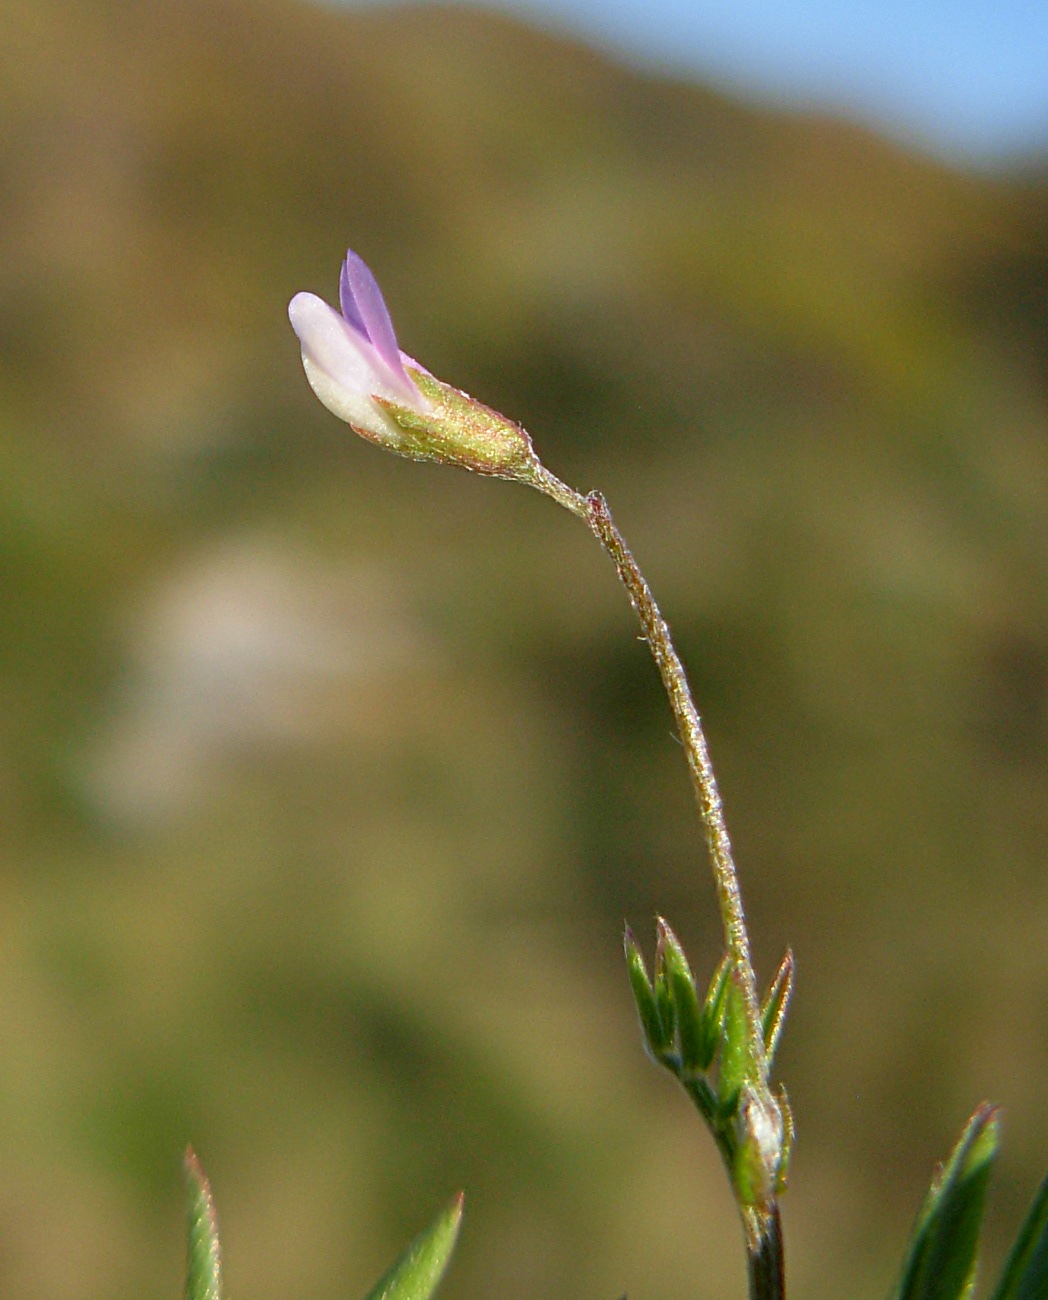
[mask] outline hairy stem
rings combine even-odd
[[[614,564],[636,612],[671,705],[685,753],[709,849],[726,946],[739,973],[747,1011],[753,1060],[764,1063],[765,1055],[759,1000],[737,872],[719,790],[701,720],[693,700],[686,674],[672,641],[670,631],[626,542],[616,526],[603,496],[595,491],[584,497],[544,470],[539,488],[586,521]]]
[[[737,873],[721,799],[701,720],[693,700],[687,677],[668,628],[643,575],[600,493],[579,494],[541,467],[533,484],[586,522],[612,561],[633,605],[671,705],[685,753],[708,846],[726,945],[743,998],[749,1054],[753,1069],[750,1084],[754,1104],[746,1109],[745,1138],[760,1150],[766,1181],[754,1200],[741,1194],[731,1167],[730,1152],[726,1154],[744,1228],[747,1252],[751,1300],[782,1300],[784,1289],[782,1237],[775,1188],[778,1164],[782,1154],[782,1118],[779,1105],[770,1088],[759,997]]]

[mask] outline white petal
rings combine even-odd
[[[361,433],[393,449],[401,447],[405,441],[404,434],[392,418],[369,396],[340,384],[313,361],[309,353],[303,347],[302,360],[306,376],[315,394],[327,409]]]
[[[392,371],[373,343],[333,308],[313,293],[298,293],[289,303],[289,317],[305,353],[338,384],[425,410],[426,402],[402,370]]]
[[[374,372],[367,340],[356,334],[339,313],[318,297],[310,293],[299,293],[292,299],[288,309],[290,321],[300,341],[304,355],[308,354],[316,365],[327,372],[332,379],[347,387],[370,393],[380,378]]]
[[[386,377],[386,368],[368,341],[357,334],[342,316],[317,296],[310,293],[299,293],[290,301],[289,317],[301,344],[303,365],[308,379],[318,398],[334,414],[361,431],[395,446],[403,442],[403,436],[397,425],[372,399],[372,394],[403,401],[403,395],[392,389]]]

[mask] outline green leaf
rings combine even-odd
[[[991,1300],[1043,1300],[1048,1294],[1048,1176],[1037,1193],[1007,1261],[1000,1281]]]
[[[670,1046],[670,1041],[665,1034],[654,991],[645,966],[643,957],[628,927],[625,932],[624,943],[628,975],[646,1044],[650,1053],[659,1061]]]
[[[938,1171],[917,1217],[901,1279],[893,1300],[960,1300],[969,1295],[974,1284],[979,1234],[987,1186],[999,1140],[999,1119],[997,1109],[985,1103],[976,1110],[945,1166]]]
[[[711,979],[702,1008],[703,1040],[703,1056],[707,1063],[705,1069],[711,1064],[721,1040],[726,1009],[726,997],[729,973],[732,967],[732,960],[730,954],[725,954]]]
[[[794,961],[792,950],[787,950],[769,989],[761,1009],[762,1024],[767,1065],[770,1070],[785,1021],[785,1017],[793,987]]]
[[[693,976],[683,948],[666,921],[659,917],[658,924],[660,949],[674,1007],[680,1050],[681,1064],[686,1071],[704,1070],[710,1063],[709,1059],[703,1061],[704,1041],[702,1018]]]
[[[397,1261],[368,1294],[365,1300],[427,1300],[435,1291],[445,1271],[455,1245],[462,1215],[464,1196],[460,1193],[429,1228],[414,1239]]]
[[[745,998],[737,970],[732,965],[726,984],[718,1079],[718,1103],[722,1115],[727,1118],[734,1113],[742,1085],[751,1078],[752,1064]]]
[[[676,1037],[676,1009],[670,976],[667,968],[663,925],[660,921],[655,955],[653,988],[664,1041],[669,1049],[674,1044]],[[671,1065],[668,1060],[664,1064]]]
[[[221,1258],[216,1215],[210,1186],[198,1159],[191,1148],[187,1148],[184,1158],[184,1167],[188,1190],[188,1240],[185,1300],[222,1300]]]

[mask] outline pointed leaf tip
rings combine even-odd
[[[704,1071],[710,1063],[707,1057],[703,1021],[693,975],[683,948],[670,927],[660,917],[659,924],[659,949],[673,1007],[677,1041],[679,1046],[681,1067],[687,1072]]]
[[[464,1192],[459,1192],[429,1228],[414,1239],[390,1269],[367,1295],[366,1300],[429,1300],[436,1290],[449,1262],[458,1236],[464,1205]]]
[[[893,1300],[961,1300],[970,1294],[977,1263],[980,1227],[988,1182],[999,1143],[1000,1122],[998,1108],[985,1103],[976,1110],[946,1163],[938,1170],[916,1220],[901,1280],[893,1295]]]
[[[725,954],[711,978],[703,1004],[702,1015],[704,1042],[704,1055],[711,1064],[720,1045],[723,1033],[729,974],[732,967],[732,960],[729,954]]]
[[[627,972],[636,1008],[641,1025],[645,1049],[657,1064],[665,1064],[666,1055],[672,1048],[672,1024],[667,1027],[641,952],[631,933],[627,928],[624,945],[627,965]]]
[[[668,966],[667,955],[668,936],[672,936],[672,932],[660,916],[656,922],[657,936],[652,983],[659,1023],[660,1040],[664,1046],[664,1052],[671,1055],[675,1043],[677,1026],[676,1009]],[[668,1057],[663,1063],[669,1065]]]
[[[773,1062],[785,1022],[786,1013],[792,993],[794,973],[794,960],[792,950],[788,949],[769,988],[761,1009],[761,1014],[766,1057],[769,1070]]]
[[[222,1300],[221,1255],[215,1206],[209,1183],[198,1158],[192,1148],[187,1147],[183,1161],[188,1193],[187,1271],[184,1300]]]

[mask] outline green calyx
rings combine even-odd
[[[522,427],[463,392],[421,371],[408,369],[412,380],[430,405],[425,413],[381,397],[373,399],[395,422],[405,437],[403,443],[393,449],[407,458],[456,465],[481,473],[534,484],[541,468],[529,436]]]

